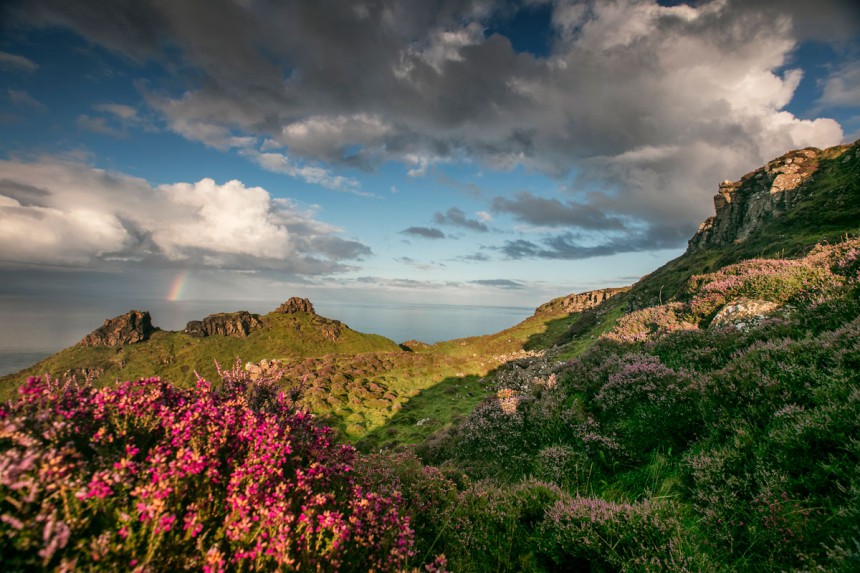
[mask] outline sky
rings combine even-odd
[[[374,1],[174,0],[10,0],[0,10],[0,297],[279,300],[295,295],[341,301],[533,306],[571,292],[629,284],[683,252],[696,227],[712,212],[718,182],[737,178],[793,148],[830,146],[860,139],[860,4],[848,1],[618,1],[378,0]]]

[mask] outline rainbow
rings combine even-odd
[[[173,281],[166,297],[166,301],[180,301],[187,282],[187,271],[180,271]]]

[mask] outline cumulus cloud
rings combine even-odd
[[[445,213],[438,212],[434,214],[434,219],[437,224],[447,225],[459,227],[479,232],[488,232],[489,229],[485,223],[475,219],[467,219],[465,212],[458,208],[453,207],[448,209]]]
[[[401,231],[402,234],[408,235],[420,238],[431,239],[443,239],[447,236],[439,229],[419,226],[413,226]]]
[[[154,187],[142,179],[95,169],[79,163],[46,160],[35,163],[0,161],[0,213],[4,223],[0,228],[0,259],[4,262],[94,265],[107,260],[133,260],[156,264],[176,264],[244,269],[271,269],[303,274],[329,273],[347,269],[342,261],[359,259],[370,254],[369,248],[361,243],[338,237],[339,229],[316,220],[313,210],[303,209],[287,199],[273,199],[264,188],[247,186],[235,180],[220,184],[207,178],[194,183],[174,183]]]
[[[843,139],[842,127],[830,118],[800,119],[785,110],[802,78],[802,70],[787,67],[800,38],[826,39],[828,27],[841,40],[856,32],[851,4],[837,0],[817,2],[749,2],[714,0],[666,7],[653,0],[552,2],[552,50],[544,58],[517,52],[506,36],[486,33],[489,21],[512,8],[505,3],[468,0],[416,3],[388,0],[346,7],[341,3],[162,2],[19,0],[17,16],[32,25],[64,25],[129,58],[162,62],[173,82],[150,90],[146,99],[176,133],[220,149],[238,149],[263,167],[337,190],[359,191],[352,181],[332,171],[342,166],[371,169],[391,161],[403,163],[415,177],[444,162],[474,161],[497,170],[523,166],[561,178],[575,177],[571,202],[559,202],[563,214],[599,228],[598,209],[607,212],[604,229],[613,229],[620,217],[634,217],[645,225],[685,227],[708,215],[717,181],[736,177],[791,148],[834,145]],[[821,100],[835,105],[854,95],[854,82],[839,86],[834,80]],[[525,202],[516,198],[501,208],[525,209]],[[281,147],[263,149],[262,140]]]

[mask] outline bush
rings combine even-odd
[[[634,504],[617,503],[591,498],[576,497],[561,500],[548,510],[546,518],[541,528],[541,549],[544,555],[554,566],[556,570],[581,571],[692,571],[692,565],[682,552],[679,534],[679,523],[659,506],[647,502]]]
[[[200,379],[194,389],[179,389],[160,379],[144,379],[99,389],[70,380],[31,378],[20,390],[21,400],[0,408],[0,548],[6,570],[86,569],[108,571],[201,569],[205,571],[297,569],[397,570],[412,553],[412,534],[408,518],[399,513],[399,495],[380,495],[353,481],[353,448],[333,443],[331,430],[316,425],[310,415],[295,408],[290,396],[275,391],[275,380],[252,381],[238,368],[222,373],[223,383],[219,389]]]
[[[657,447],[669,448],[683,446],[696,437],[702,424],[700,419],[699,402],[701,395],[700,385],[694,376],[682,370],[676,371],[663,365],[659,358],[645,354],[632,353],[623,357],[620,370],[611,375],[594,399],[595,404],[600,412],[600,419],[609,432],[616,433],[628,451],[634,452],[639,456]]]

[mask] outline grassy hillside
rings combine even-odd
[[[549,313],[531,317],[515,326],[495,334],[448,341],[432,345],[416,345],[413,352],[381,336],[356,332],[343,326],[336,341],[327,336],[322,327],[329,319],[302,312],[293,314],[271,313],[262,317],[265,326],[243,338],[216,335],[198,339],[180,332],[158,331],[142,343],[113,348],[72,346],[25,370],[0,378],[0,399],[11,399],[26,376],[75,374],[80,378],[91,377],[96,386],[153,376],[163,377],[181,387],[194,385],[196,372],[208,379],[216,379],[215,361],[229,367],[239,358],[243,363],[269,361],[283,373],[282,385],[302,387],[303,404],[351,441],[364,438],[363,447],[395,447],[418,443],[432,433],[450,426],[453,421],[468,414],[487,394],[485,377],[492,374],[499,365],[553,347],[576,321],[579,314]]]
[[[819,243],[835,243],[860,230],[860,143],[855,143],[849,152],[833,157],[839,149],[826,150],[812,179],[805,184],[803,199],[780,216],[761,221],[753,234],[744,241],[694,253],[687,253],[659,268],[642,279],[632,288],[631,297],[637,307],[649,306],[686,296],[687,280],[693,275],[711,272],[738,261],[755,258],[788,258],[802,256]]]
[[[856,571],[860,558],[860,324],[860,238],[818,249],[802,260],[751,260],[696,279],[688,303],[672,303],[630,313],[575,361],[512,365],[499,371],[493,394],[457,427],[434,436],[418,449],[421,460],[406,455],[369,457],[370,475],[386,472],[379,484],[394,483],[413,509],[419,548],[430,554],[443,552],[454,571]],[[739,298],[771,302],[770,311],[760,316],[742,315],[712,325],[714,314]]]
[[[150,339],[140,343],[118,347],[85,347],[77,345],[68,348],[23,371],[0,378],[0,399],[7,399],[13,396],[14,388],[28,375],[76,373],[80,376],[92,376],[96,385],[109,383],[118,379],[127,380],[151,376],[159,376],[170,380],[181,386],[192,384],[195,380],[194,371],[207,378],[215,378],[215,360],[224,365],[230,365],[239,357],[244,361],[256,361],[275,357],[292,360],[329,354],[358,355],[370,352],[399,352],[400,348],[396,343],[379,335],[359,333],[343,326],[336,340],[326,337],[320,327],[321,317],[307,313],[285,314],[272,312],[262,317],[264,328],[253,331],[245,338],[223,336],[193,337],[181,332],[159,331],[153,333]]]

